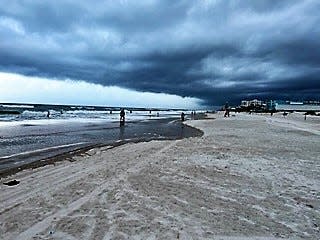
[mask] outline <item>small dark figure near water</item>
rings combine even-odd
[[[185,113],[183,111],[181,114],[181,121],[183,122],[185,119]]]
[[[120,126],[123,126],[125,123],[125,113],[124,109],[121,109],[120,114]]]
[[[47,118],[50,118],[50,111],[47,111]]]
[[[112,114],[112,110],[111,109],[109,113]]]
[[[224,117],[230,117],[230,111],[228,102],[226,102],[225,107],[225,112]]]
[[[192,111],[191,114],[192,119],[195,119],[196,115],[196,111]]]
[[[284,117],[288,115],[287,111],[286,113],[285,111],[283,114]]]

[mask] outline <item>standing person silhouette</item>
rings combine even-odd
[[[225,112],[224,117],[230,117],[230,111],[228,102],[226,102],[225,107]]]
[[[183,122],[185,119],[185,113],[183,111],[181,114],[181,121]]]
[[[124,109],[121,109],[120,114],[120,126],[123,126],[125,123],[125,113]]]

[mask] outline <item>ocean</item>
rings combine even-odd
[[[180,115],[182,111],[185,112],[187,119],[191,117],[191,111],[167,109],[158,109],[126,108],[126,125],[120,128],[119,121],[120,107],[84,106],[50,105],[33,104],[11,104],[0,104],[0,175],[11,169],[20,168],[34,162],[47,160],[69,152],[81,149],[88,149],[96,146],[113,145],[128,142],[144,141],[168,139],[177,139],[202,135],[200,131],[184,125],[180,122]],[[198,112],[198,116],[202,116],[203,112]]]
[[[101,120],[114,121],[118,120],[119,113],[121,109],[120,107],[85,106],[69,105],[57,105],[35,104],[27,104],[5,103],[0,103],[0,122],[19,122],[29,120],[48,120],[48,111],[49,113],[49,118],[57,120],[83,120],[90,119]],[[180,114],[182,111],[187,112],[189,111],[181,109],[179,110],[165,109],[149,108],[151,109],[142,108],[124,107],[126,110],[128,119],[131,120],[143,119],[147,117],[156,117],[158,112],[160,118],[166,117],[170,115],[175,115]]]

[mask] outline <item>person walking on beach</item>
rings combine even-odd
[[[125,121],[125,113],[124,109],[121,109],[120,114],[120,126],[124,125]]]
[[[230,111],[228,102],[226,102],[225,107],[225,112],[224,117],[230,117]]]
[[[183,122],[185,119],[185,113],[183,111],[181,114],[181,121]]]

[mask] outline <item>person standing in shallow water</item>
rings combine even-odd
[[[125,113],[124,109],[121,109],[120,114],[120,126],[123,126],[125,122]]]
[[[183,111],[181,114],[181,121],[183,122],[185,119],[185,113]]]
[[[228,102],[226,102],[225,107],[225,112],[224,117],[230,117],[230,111]]]

